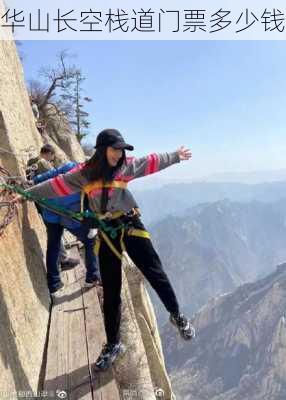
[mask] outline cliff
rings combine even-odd
[[[45,246],[45,230],[33,205],[27,204],[19,208],[18,213],[13,223],[8,226],[4,234],[0,239],[0,381],[0,389],[5,390],[23,390],[37,387],[42,360],[42,353],[45,341],[49,314],[49,297],[45,282],[44,250]],[[6,168],[14,175],[19,175],[23,174],[25,162],[28,156],[32,145],[34,151],[40,148],[42,142],[35,125],[23,77],[22,67],[18,58],[14,42],[10,41],[0,41],[0,165]],[[4,8],[0,2],[0,10]]]

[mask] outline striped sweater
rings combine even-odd
[[[132,194],[127,188],[128,183],[134,179],[155,173],[176,163],[180,162],[179,154],[176,152],[171,153],[153,154],[140,158],[127,158],[126,165],[123,165],[115,177],[113,181],[106,185],[108,188],[108,194],[107,211],[112,212],[121,211],[128,212],[133,208],[138,206]],[[85,164],[79,164],[76,168],[65,174],[56,177],[26,190],[28,192],[39,197],[50,198],[65,196],[84,191],[88,195],[90,209],[96,213],[100,213],[100,208],[101,196],[103,185],[102,181],[90,182],[82,175],[81,170]]]

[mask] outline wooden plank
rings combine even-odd
[[[80,284],[76,280],[76,275],[75,270],[63,272],[62,277],[65,287],[60,297],[56,299],[55,303],[52,309],[51,322],[48,349],[46,375],[44,390],[53,391],[56,393],[63,390],[67,392],[68,399],[73,400],[83,399],[88,400],[92,400],[91,385],[91,379],[89,371],[87,352],[87,344],[86,337],[82,293]]]
[[[93,396],[94,400],[119,400],[120,398],[119,391],[112,368],[104,372],[93,373],[93,366],[102,349],[102,345],[106,342],[106,338],[103,319],[98,296],[97,290],[101,290],[103,289],[92,288],[87,290],[83,288],[83,301],[85,313],[86,333],[88,348],[88,354],[92,377],[92,382]],[[85,270],[83,266],[82,269],[77,269],[76,271],[77,279],[83,287],[84,282]]]
[[[92,374],[92,367],[101,351],[103,344],[106,340],[103,320],[98,295],[96,287],[88,290],[83,288],[85,276],[85,268],[82,263],[78,267],[63,273],[62,278],[65,286],[60,297],[55,300],[52,311],[47,357],[46,375],[44,389],[57,395],[61,391],[66,391],[68,400],[120,400],[119,391],[112,368],[105,372]],[[78,256],[78,249],[72,248],[73,256]]]
[[[48,345],[47,357],[46,374],[44,386],[44,390],[46,390],[50,393],[56,394],[57,391],[67,391],[67,386],[66,365],[64,343],[64,323],[63,307],[61,303],[53,306],[52,308],[50,325]]]
[[[69,380],[69,392],[71,400],[76,400],[81,399],[88,400],[92,400],[91,387],[91,381],[88,362],[87,345],[85,330],[85,325],[83,305],[82,294],[80,284],[76,280],[75,269],[66,273],[68,277],[68,282],[67,289],[69,293],[69,300],[65,302],[64,318],[65,322],[65,333],[68,346],[66,354],[67,358],[67,373]]]

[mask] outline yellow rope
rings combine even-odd
[[[143,238],[150,239],[150,233],[147,231],[139,229],[131,228],[130,228],[127,233],[128,236],[134,236]]]

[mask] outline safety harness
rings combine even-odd
[[[141,229],[135,229],[132,225],[132,217],[140,216],[140,212],[138,208],[133,208],[130,212],[126,213],[121,211],[109,212],[109,211],[103,214],[99,213],[98,212],[97,216],[100,220],[104,220],[108,223],[109,222],[115,222],[119,228],[120,232],[120,242],[121,252],[118,251],[115,246],[110,239],[108,235],[105,230],[99,229],[99,233],[96,238],[96,241],[94,250],[95,254],[99,254],[100,247],[101,243],[101,238],[103,239],[113,253],[120,259],[122,259],[122,253],[126,250],[123,238],[125,231],[128,236],[134,236],[143,238],[150,239],[150,235],[148,231]],[[83,211],[84,195],[90,193],[95,190],[99,190],[104,188],[115,189],[113,188],[127,189],[127,182],[114,180],[114,181],[107,183],[99,182],[93,182],[84,186],[81,195],[81,211]],[[111,236],[112,240],[116,238]]]
[[[112,213],[108,212],[105,217],[106,221],[110,221],[111,223],[115,223],[121,226],[119,243],[121,252],[118,251],[113,243],[105,232],[99,229],[99,234],[97,235],[96,240],[94,251],[97,256],[99,253],[101,243],[101,239],[103,239],[113,253],[120,259],[122,259],[122,255],[126,248],[124,242],[124,233],[128,236],[132,236],[139,237],[146,239],[150,239],[150,235],[149,232],[143,229],[138,229],[134,227],[132,223],[132,219],[140,216],[140,212],[138,208],[133,208],[129,213],[118,212]]]
[[[122,259],[122,254],[125,250],[125,245],[123,240],[125,231],[128,236],[133,236],[150,239],[150,235],[148,231],[141,229],[137,229],[132,226],[132,218],[136,216],[140,216],[140,212],[138,208],[133,208],[130,212],[126,213],[121,211],[107,212],[103,214],[83,209],[84,195],[89,193],[93,190],[102,188],[103,184],[97,182],[86,185],[83,189],[81,195],[81,212],[74,212],[52,203],[47,198],[39,197],[27,192],[21,187],[17,185],[7,184],[0,184],[0,186],[6,189],[19,194],[28,200],[35,202],[41,206],[57,214],[70,219],[76,222],[85,223],[85,221],[90,221],[90,227],[98,229],[94,250],[97,255],[100,249],[101,239],[103,239],[112,252],[120,259]],[[119,181],[115,181],[105,185],[107,187],[111,188],[118,187],[123,188],[127,187],[127,183]],[[112,242],[112,240],[117,238],[118,232],[120,235],[120,240],[121,254],[116,248]]]

